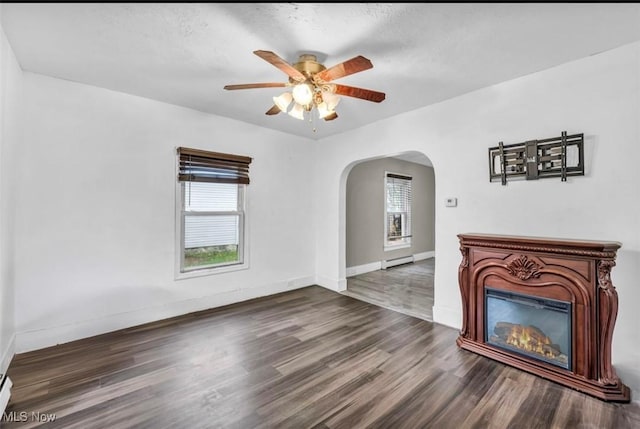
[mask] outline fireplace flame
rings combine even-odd
[[[546,357],[553,358],[557,355],[553,349],[549,347],[552,343],[551,339],[536,328],[528,326],[514,325],[511,330],[507,338],[506,342],[515,347],[530,352],[539,354]]]
[[[546,358],[566,363],[567,359],[567,355],[562,352],[561,348],[558,344],[554,344],[551,339],[541,330],[534,326],[528,326],[506,322],[497,322],[494,328],[494,335],[489,339],[494,343],[507,345],[518,350]]]

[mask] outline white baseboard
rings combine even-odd
[[[410,256],[401,257],[389,260],[385,260],[381,261],[381,267],[382,269],[386,269],[394,266],[411,263],[415,262],[414,257],[413,255],[408,255]]]
[[[0,363],[0,375],[1,373],[0,380],[1,380],[3,375],[6,374],[11,361],[15,353],[16,336],[15,332],[11,337],[7,346],[2,352]]]
[[[287,290],[292,290],[305,287],[310,286],[315,284],[315,276],[309,276],[305,277],[302,277],[288,280],[287,285]],[[265,296],[267,295],[263,295],[261,296]]]
[[[380,261],[361,265],[352,267],[346,267],[346,277],[350,277],[370,272],[380,270],[381,268],[381,262]]]
[[[332,291],[341,292],[347,289],[347,283],[346,279],[335,279],[324,276],[316,276],[315,284],[316,284]]]
[[[457,329],[461,329],[462,320],[462,316],[460,310],[455,310],[447,307],[443,307],[434,305],[433,308],[433,321],[437,323]]]
[[[435,256],[435,251],[429,251],[427,252],[423,252],[412,255],[414,256],[414,261],[418,261],[436,257]]]
[[[80,321],[76,323],[42,329],[18,332],[16,335],[15,346],[16,353],[22,353],[97,335],[190,313],[222,306],[313,285],[316,277],[308,276],[256,287],[227,291],[214,295],[189,299],[130,312],[115,314],[97,319]]]
[[[370,272],[376,271],[382,269],[382,261],[378,261],[357,266],[349,267],[346,268],[346,277],[350,277]],[[431,258],[435,257],[435,251],[430,251],[418,253],[413,255],[414,262]]]

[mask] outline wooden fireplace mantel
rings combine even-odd
[[[462,348],[496,360],[607,401],[630,402],[630,390],[617,376],[611,361],[611,344],[618,308],[618,298],[616,290],[611,281],[610,273],[615,264],[616,252],[622,245],[618,242],[593,241],[483,234],[458,234],[462,256],[458,276],[462,301],[463,321],[457,344]],[[485,286],[488,282],[494,288],[541,298],[558,300],[571,303],[571,369],[566,369],[502,349],[485,342]]]

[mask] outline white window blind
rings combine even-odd
[[[411,241],[411,210],[412,188],[412,178],[408,176],[391,173],[386,173],[386,208],[385,241],[385,246],[404,245],[408,245]]]
[[[184,204],[185,215],[184,234],[184,247],[187,249],[210,246],[239,245],[239,224],[240,220],[238,194],[238,185],[225,183],[187,182],[184,186],[185,199]],[[215,215],[210,214],[217,211]]]

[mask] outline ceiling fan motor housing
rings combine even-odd
[[[303,54],[299,56],[298,62],[293,65],[294,68],[299,71],[303,74],[309,79],[317,73],[326,69],[325,66],[317,62],[317,58],[315,55],[307,54]]]

